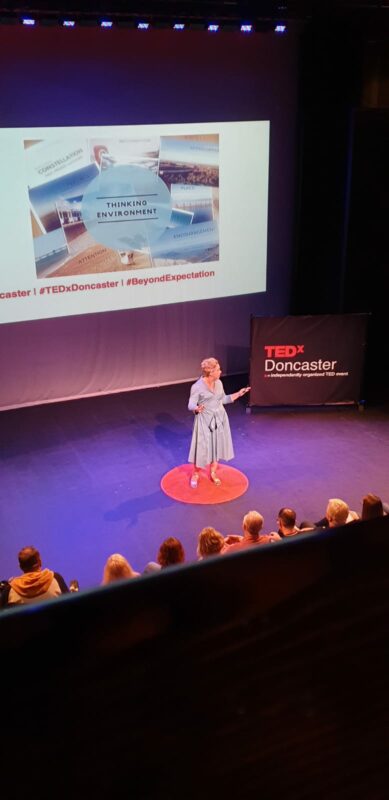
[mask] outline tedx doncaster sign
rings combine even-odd
[[[356,402],[361,399],[361,386],[365,352],[367,315],[359,314],[330,315],[272,318],[253,317],[251,323],[250,394],[250,405],[301,405]]]

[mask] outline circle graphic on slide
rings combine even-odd
[[[82,218],[86,228],[95,241],[115,250],[140,250],[148,247],[162,235],[170,221],[172,208],[170,192],[162,179],[146,168],[134,165],[118,165],[102,171],[90,184],[84,194],[82,201]]]

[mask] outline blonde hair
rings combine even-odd
[[[255,511],[250,511],[244,516],[243,521],[243,526],[246,531],[253,537],[257,537],[264,523],[264,518],[259,512]]]
[[[108,558],[104,568],[103,579],[102,583],[105,585],[120,580],[136,577],[138,573],[135,572],[125,557],[119,554],[113,554]]]
[[[217,531],[212,527],[205,527],[200,533],[198,539],[197,555],[200,557],[205,558],[219,553],[225,544],[223,535]]]
[[[213,357],[208,357],[202,361],[200,367],[201,365],[202,375],[204,376],[208,376],[211,371],[219,364],[218,360]]]
[[[342,500],[338,498],[329,499],[327,507],[326,514],[329,523],[332,521],[337,526],[341,525],[346,524],[349,511],[349,506]]]

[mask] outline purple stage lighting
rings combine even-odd
[[[32,18],[22,18],[22,24],[28,26],[35,26],[36,22],[36,20]]]
[[[104,28],[112,28],[113,26],[113,22],[108,20],[102,20],[100,24],[101,27]]]
[[[173,29],[176,30],[184,30],[185,28],[185,24],[183,23],[176,23],[173,25]]]
[[[286,25],[281,24],[277,24],[274,29],[276,33],[285,33],[286,31]]]
[[[149,27],[149,23],[147,22],[140,22],[137,24],[137,28],[140,30],[147,30]]]
[[[62,22],[63,27],[66,27],[71,28],[75,27],[75,21],[73,20],[63,20],[63,24]]]
[[[244,33],[251,33],[253,30],[253,26],[250,24],[242,24],[240,27],[240,31]]]
[[[219,28],[219,25],[217,24],[209,24],[208,27],[208,31],[211,32],[218,32]]]

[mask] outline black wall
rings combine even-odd
[[[385,323],[388,288],[389,159],[387,154],[389,137],[389,58],[384,54],[388,39],[388,30],[383,17],[360,17],[354,13],[346,17],[316,18],[306,27],[301,48],[300,151],[300,185],[297,207],[295,276],[292,304],[293,313],[370,312],[371,316],[369,331],[366,377],[366,393],[371,398],[384,395],[389,387],[388,371],[381,367],[389,362],[389,349],[385,335]]]

